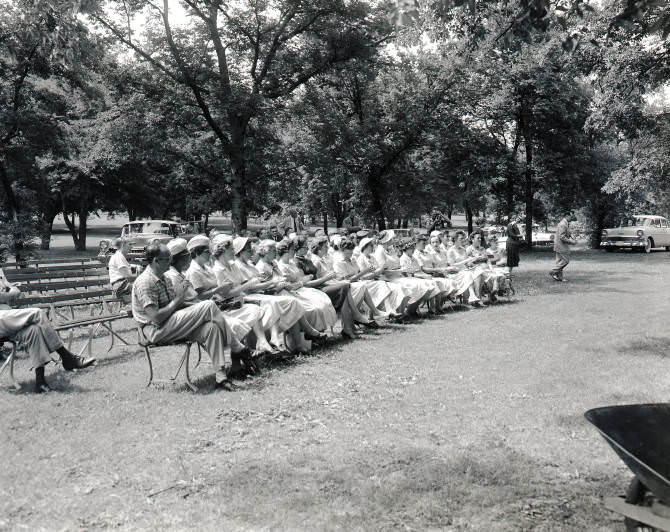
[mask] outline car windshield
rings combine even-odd
[[[158,222],[145,222],[142,227],[142,233],[161,234],[171,234],[170,228],[170,224]]]

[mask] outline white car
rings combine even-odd
[[[634,215],[630,221],[630,225],[623,226],[615,228],[608,228],[603,230],[601,236],[601,247],[609,251],[616,249],[630,249],[642,251],[650,253],[653,247],[664,247],[670,251],[670,223],[666,218],[656,215]]]

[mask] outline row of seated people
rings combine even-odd
[[[493,241],[487,250],[481,244],[481,235],[474,234],[470,243],[463,232],[456,232],[452,244],[433,234],[429,245],[423,236],[413,239],[398,239],[392,230],[356,241],[338,236],[310,239],[300,234],[277,242],[268,238],[255,243],[249,238],[218,234],[211,239],[200,234],[190,240],[174,239],[166,245],[152,244],[147,249],[148,265],[131,286],[123,242],[110,262],[110,278],[117,294],[132,292],[132,312],[145,339],[158,345],[185,339],[197,341],[209,354],[215,373],[217,389],[235,390],[234,380],[260,371],[255,359],[262,352],[311,352],[313,342],[323,342],[339,319],[342,336],[352,339],[357,337],[357,326],[377,328],[380,320],[396,320],[419,315],[419,309],[424,303],[431,313],[440,313],[453,297],[462,296],[474,307],[483,307],[482,293],[486,291],[490,302],[505,288],[506,273],[498,264],[501,256]],[[19,309],[11,312],[33,311],[26,325],[34,332],[20,336],[20,322],[3,336],[21,339],[34,359],[37,392],[49,389],[43,375],[49,352],[59,351],[66,369],[88,367],[94,360],[76,357],[64,348],[48,323],[36,309]],[[113,278],[120,270],[124,279]]]

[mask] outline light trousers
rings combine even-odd
[[[0,336],[16,342],[30,355],[32,367],[41,367],[51,360],[50,354],[63,346],[62,341],[41,310],[37,308],[26,308],[24,309],[16,309],[0,310]]]
[[[142,332],[149,341],[156,344],[166,344],[185,339],[197,341],[208,353],[215,371],[223,367],[228,367],[232,364],[230,346],[231,342],[235,343],[234,337],[221,312],[213,301],[204,301],[177,311],[158,327],[153,324],[143,325]]]

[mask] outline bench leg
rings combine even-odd
[[[171,379],[172,381],[176,380],[183,366],[185,361],[188,362],[188,361],[190,353],[191,344],[186,344],[184,352],[180,360],[180,362],[177,370],[175,374]],[[188,363],[187,364],[187,372],[188,370]]]
[[[198,358],[195,368],[198,368],[202,358],[200,343],[196,343],[198,352]]]
[[[185,372],[186,382],[189,387],[193,392],[197,392],[198,388],[191,382],[190,375],[189,364],[190,366],[190,354],[191,344],[187,344],[187,347],[185,355],[186,356],[185,365]],[[199,344],[197,348],[199,349]]]
[[[91,326],[89,329],[89,332],[86,344],[80,351],[78,354],[80,357],[86,349],[89,357],[92,355],[92,342],[93,336],[98,329],[99,329],[101,325],[100,323],[94,326],[96,327]]]
[[[146,386],[146,388],[150,386],[153,380],[153,368],[149,350],[149,348],[145,346],[144,349],[147,357],[149,368],[149,380]]]
[[[9,365],[9,372],[10,378],[12,385],[17,391],[21,389],[20,384],[16,380],[14,374],[14,363],[16,356],[16,345],[12,345],[12,350],[9,356],[5,361],[0,369],[0,376]]]

